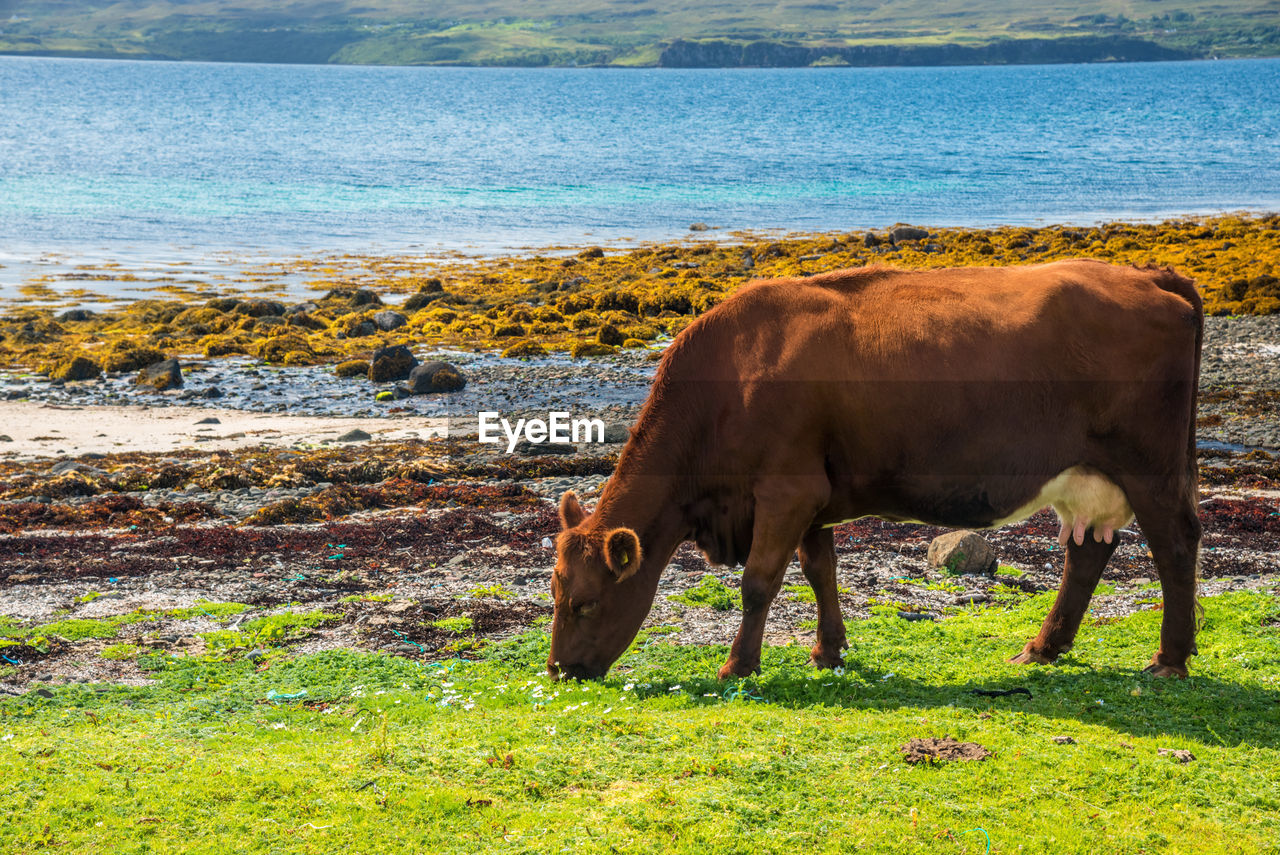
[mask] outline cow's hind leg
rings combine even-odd
[[[1163,604],[1160,647],[1145,670],[1157,676],[1187,676],[1187,658],[1195,652],[1197,568],[1201,531],[1194,491],[1188,489],[1181,499],[1173,502],[1161,501],[1161,494],[1155,493],[1132,504],[1154,560],[1162,590]]]
[[[838,597],[836,581],[836,560],[833,529],[814,526],[807,531],[800,545],[800,558],[802,571],[813,589],[817,603],[818,617],[817,640],[811,651],[811,661],[821,668],[835,668],[843,662],[843,651],[846,645],[846,633]]]
[[[1116,534],[1110,543],[1095,540],[1091,529],[1086,533],[1080,546],[1072,539],[1068,539],[1065,567],[1057,599],[1047,616],[1038,635],[1026,644],[1022,652],[1009,661],[1020,664],[1046,664],[1052,662],[1072,645],[1082,619],[1107,562],[1119,544],[1120,536]]]
[[[790,502],[777,495],[768,506],[758,501],[753,529],[752,544],[742,578],[742,621],[726,662],[718,671],[718,677],[747,676],[759,670],[763,634],[768,611],[781,587],[786,566],[813,518],[816,505],[798,498]]]

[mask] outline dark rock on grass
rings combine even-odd
[[[351,442],[366,441],[372,438],[370,434],[360,429],[353,429],[339,436],[336,441],[341,442]]]
[[[892,243],[897,244],[906,241],[911,241],[922,240],[930,236],[928,230],[909,226],[898,226],[889,231],[889,238]]]
[[[982,536],[973,531],[959,530],[940,535],[931,542],[928,551],[927,560],[930,567],[952,575],[974,574],[993,575],[998,566],[994,550]]]
[[[65,311],[57,315],[56,318],[59,322],[81,322],[90,320],[97,316],[97,313],[87,309],[74,309]]]
[[[914,738],[900,748],[906,762],[914,764],[974,760],[981,761],[993,754],[978,743],[968,742],[960,742],[949,736],[941,738]]]
[[[401,345],[396,345],[379,349],[374,352],[369,369],[369,379],[374,382],[390,382],[408,379],[412,371],[419,363],[407,346]]]
[[[183,379],[179,363],[176,358],[170,358],[142,369],[135,381],[137,385],[148,386],[157,391],[162,391],[183,387]]]
[[[66,381],[77,381],[97,378],[101,374],[101,370],[97,363],[92,360],[82,356],[75,356],[58,364],[50,374],[51,379]]]
[[[465,387],[467,381],[458,368],[450,363],[436,361],[413,368],[408,377],[408,388],[414,394],[442,393],[459,391]]]
[[[898,616],[903,619],[909,621],[933,621],[938,619],[939,615],[935,613],[925,611],[921,612],[909,611],[900,611]]]
[[[390,310],[385,310],[372,315],[372,321],[379,330],[386,331],[392,331],[404,325],[408,322],[408,318],[404,315],[398,312]]]
[[[1194,755],[1191,751],[1183,749],[1157,748],[1157,752],[1158,756],[1167,756],[1183,764],[1188,763],[1196,759]]]

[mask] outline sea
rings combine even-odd
[[[501,253],[537,247],[628,244],[662,240],[881,228],[900,221],[942,227],[1145,220],[1280,208],[1280,59],[1046,66],[696,70],[377,67],[186,63],[4,57],[0,59],[0,284],[11,288],[34,272],[75,268],[86,263],[175,264],[219,258],[285,258],[326,254]]]

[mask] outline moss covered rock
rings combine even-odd
[[[367,375],[369,373],[370,363],[364,360],[348,360],[338,364],[335,368],[335,374],[340,377],[348,378]]]
[[[79,381],[97,378],[102,373],[99,365],[91,359],[77,354],[60,362],[50,371],[49,375],[53,380],[72,381]]]

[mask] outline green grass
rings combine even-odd
[[[930,624],[881,617],[849,624],[851,647],[842,673],[812,671],[802,647],[767,647],[760,677],[723,683],[712,677],[725,648],[634,645],[604,681],[552,684],[542,673],[549,641],[541,628],[489,649],[484,661],[427,663],[341,650],[268,663],[163,657],[146,688],[67,686],[0,700],[0,851],[151,851],[412,852],[848,852],[983,853],[989,834],[993,853],[1275,852],[1280,850],[1280,736],[1274,724],[1280,697],[1280,609],[1272,596],[1241,592],[1209,599],[1192,680],[1160,681],[1137,672],[1155,643],[1159,613],[1142,612],[1116,623],[1084,626],[1075,650],[1058,667],[1022,668],[1004,661],[1037,626],[1050,599],[1044,594],[1008,610],[982,609]],[[898,748],[911,737],[948,735],[982,744],[996,755],[983,762],[914,767],[903,762]],[[979,697],[970,690],[1026,687],[1034,696]],[[1156,754],[1163,747],[1189,749],[1197,759],[1184,765]]]
[[[1055,0],[950,2],[856,3],[845,0],[823,3],[746,0],[732,5],[656,0],[551,0],[531,5],[502,0],[438,0],[427,7],[412,0],[371,0],[280,4],[263,0],[243,0],[232,6],[171,0],[67,3],[63,0],[22,0],[0,34],[0,52],[246,61],[327,62],[367,64],[611,65],[656,65],[662,47],[672,39],[791,42],[834,49],[847,44],[928,45],[979,45],[1010,38],[1080,36],[1131,36],[1206,55],[1235,56],[1276,55],[1280,50],[1280,10],[1266,0],[1094,0],[1084,3]]]
[[[693,607],[709,608],[719,611],[728,611],[738,608],[740,596],[736,590],[727,585],[714,575],[708,573],[703,575],[697,584],[679,594],[670,595],[668,599],[674,602]]]

